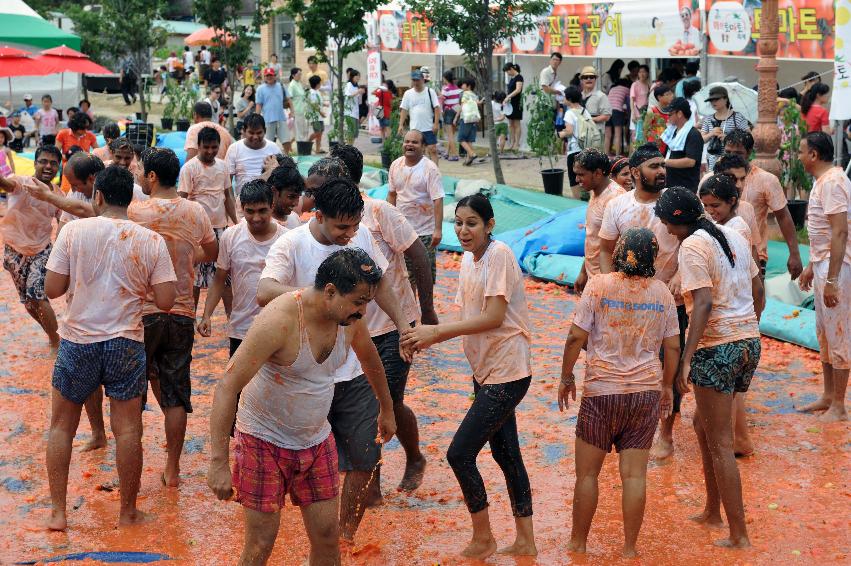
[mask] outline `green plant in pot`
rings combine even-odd
[[[163,130],[172,130],[177,107],[179,95],[176,83],[172,80],[168,79],[166,85],[166,93],[167,101],[164,108],[161,123]]]
[[[398,131],[400,119],[400,98],[394,98],[390,117],[390,135],[384,139],[381,149],[381,155],[382,165],[385,169],[389,169],[390,165],[397,159],[403,155],[403,137],[399,135]]]
[[[806,136],[808,129],[799,107],[793,103],[789,103],[783,110],[781,117],[781,144],[779,149],[778,158],[781,164],[781,171],[780,180],[786,192],[788,201],[788,207],[796,228],[802,228],[805,221],[809,192],[812,187],[813,179],[805,170],[803,165],[798,156],[798,150],[801,140]]]
[[[561,140],[557,137],[555,127],[555,100],[551,95],[543,91],[536,81],[524,91],[530,113],[527,132],[527,142],[533,154],[538,157],[545,192],[548,194],[563,195],[564,169],[556,168],[558,150],[562,144]],[[544,157],[547,161],[548,168],[544,170]]]

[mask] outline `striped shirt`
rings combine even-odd
[[[443,110],[450,109],[460,104],[462,90],[457,85],[450,83],[451,84],[444,85],[441,92],[441,96],[443,97]]]

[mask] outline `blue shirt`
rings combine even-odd
[[[256,104],[262,105],[262,114],[266,123],[281,121],[285,120],[283,104],[286,97],[286,91],[280,83],[269,85],[264,83],[257,88],[255,99]]]
[[[17,110],[21,113],[27,112],[31,117],[32,116],[37,112],[38,108],[37,106],[33,104],[28,107],[24,106]]]

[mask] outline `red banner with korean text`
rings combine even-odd
[[[834,5],[832,0],[778,0],[779,33],[777,57],[781,59],[834,60]],[[726,0],[720,1],[706,0],[707,14],[707,32],[710,38],[708,53],[715,56],[758,57],[757,43],[759,39],[762,12],[760,0]]]

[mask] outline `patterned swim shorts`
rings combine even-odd
[[[22,255],[8,245],[5,245],[3,265],[5,269],[9,271],[19,295],[20,302],[47,300],[44,287],[46,272],[46,264],[52,249],[52,244],[49,244],[44,250],[32,256]]]
[[[197,264],[195,268],[195,279],[194,286],[200,288],[207,289],[212,283],[216,272],[215,261]],[[217,242],[219,242],[222,234],[225,228],[213,228]],[[227,287],[231,286],[231,278],[229,275],[225,283]]]
[[[713,389],[721,393],[746,392],[749,386],[759,362],[761,353],[761,343],[758,337],[745,339],[696,350],[692,358],[690,374],[690,381],[697,386]]]
[[[287,493],[295,506],[304,507],[314,503],[336,498],[339,492],[339,477],[337,452],[333,433],[316,446],[300,450],[285,449],[237,430],[235,448],[235,464],[232,476],[233,485],[236,491],[236,501],[255,511],[270,513],[280,511],[284,506]]]
[[[647,449],[651,447],[656,428],[659,420],[661,395],[659,391],[644,391],[635,393],[602,395],[590,397],[582,396],[575,432],[578,438],[608,453],[613,445],[618,453],[627,449]]]

